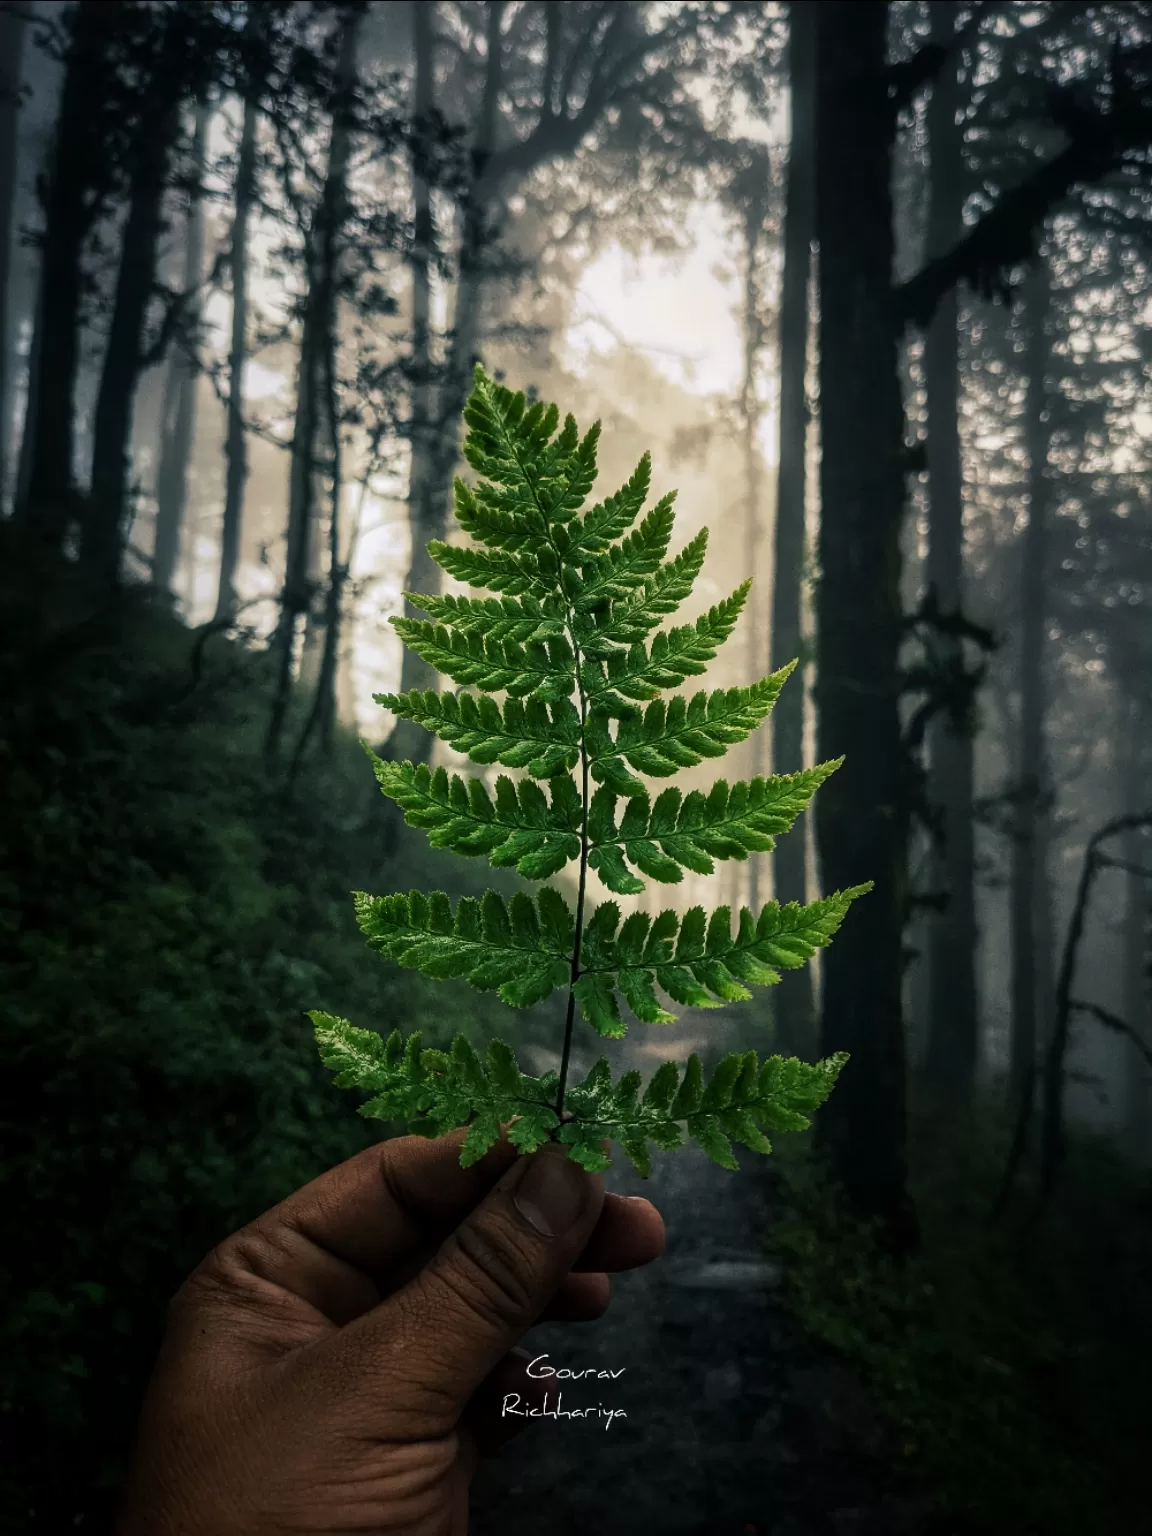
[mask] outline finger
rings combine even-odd
[[[328,1381],[342,1384],[341,1401],[362,1421],[370,1417],[383,1434],[401,1411],[406,1434],[444,1434],[453,1427],[474,1391],[536,1320],[553,1297],[597,1224],[604,1200],[603,1182],[571,1161],[563,1147],[548,1143],[529,1158],[520,1159],[446,1240],[423,1270],[399,1291],[330,1340],[317,1364]]]
[[[661,1255],[665,1247],[666,1235],[662,1217],[652,1204],[644,1198],[606,1193],[599,1220],[586,1246],[573,1265],[573,1274],[619,1272],[648,1264]],[[403,1262],[393,1265],[382,1295],[390,1294],[409,1282],[430,1260],[440,1244],[426,1243],[411,1253]]]
[[[313,1181],[222,1243],[200,1267],[199,1280],[258,1278],[270,1303],[276,1289],[304,1300],[324,1319],[341,1325],[351,1321],[418,1274],[447,1234],[478,1204],[516,1160],[516,1148],[502,1140],[471,1168],[460,1168],[459,1153],[465,1129],[439,1139],[401,1137],[370,1148]],[[600,1220],[576,1267],[596,1272],[615,1271],[650,1262],[664,1250],[664,1226],[658,1212],[644,1199],[607,1195]]]
[[[308,1302],[321,1319],[344,1325],[380,1301],[396,1261],[410,1257],[418,1268],[468,1210],[475,1206],[516,1159],[516,1149],[504,1141],[495,1145],[482,1160],[466,1169],[459,1165],[460,1147],[467,1131],[462,1129],[436,1141],[414,1136],[396,1138],[369,1148],[316,1178],[217,1246],[187,1282],[192,1291],[251,1290],[253,1278],[260,1286],[264,1304],[275,1304],[277,1290]]]
[[[575,1270],[618,1272],[647,1265],[663,1253],[666,1241],[665,1225],[659,1211],[646,1198],[607,1193],[599,1220],[585,1248],[574,1266]]]

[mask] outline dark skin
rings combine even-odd
[[[594,1321],[609,1306],[609,1274],[649,1263],[664,1250],[664,1222],[649,1201],[605,1193],[601,1177],[584,1172],[552,1143],[526,1159],[504,1140],[469,1170],[458,1166],[462,1131],[434,1141],[405,1136],[373,1147],[320,1177],[220,1244],[190,1276],[171,1303],[167,1331],[147,1395],[116,1536],[385,1536],[462,1536],[468,1529],[468,1487],[477,1464],[532,1421],[500,1413],[505,1393],[541,1404],[548,1383],[525,1375],[530,1355],[515,1345],[537,1321]]]

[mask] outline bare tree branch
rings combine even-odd
[[[1097,1004],[1077,999],[1070,999],[1069,1006],[1071,1010],[1088,1014],[1111,1031],[1124,1035],[1133,1043],[1148,1063],[1152,1066],[1152,1048],[1147,1044],[1134,1027],[1107,1009]]]

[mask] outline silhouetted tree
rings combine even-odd
[[[44,226],[40,241],[39,312],[37,330],[37,364],[27,400],[25,430],[30,437],[27,486],[17,512],[53,550],[59,549],[69,519],[75,514],[75,406],[81,310],[85,289],[84,248],[92,228],[105,209],[118,180],[114,131],[124,107],[118,81],[118,53],[123,29],[134,23],[132,0],[79,0],[65,23],[64,76],[49,167],[43,192]]]
[[[81,561],[101,585],[110,589],[118,583],[125,530],[130,471],[130,442],[137,385],[145,367],[160,360],[183,306],[174,301],[155,345],[148,348],[145,327],[155,286],[158,245],[164,225],[164,196],[181,126],[182,109],[189,96],[205,88],[215,63],[212,43],[199,26],[199,8],[184,1],[150,16],[137,38],[137,57],[131,60],[140,76],[127,153],[128,207],[122,234],[109,329],[96,401],[89,504],[82,522]]]
[[[287,711],[299,618],[308,612],[320,570],[315,530],[319,442],[325,423],[325,361],[334,345],[340,246],[348,208],[347,175],[356,92],[356,49],[365,11],[362,4],[344,6],[339,22],[340,41],[331,99],[332,126],[323,189],[312,224],[306,233],[304,259],[307,286],[299,354],[296,411],[292,445],[285,579],[280,598],[280,616],[272,647],[277,655],[277,679],[266,744],[269,757],[276,754]],[[329,426],[336,430],[335,413],[329,414]],[[337,439],[331,438],[328,451],[335,453]],[[302,679],[315,685],[315,672]]]
[[[941,815],[942,844],[936,848],[929,880],[933,890],[946,893],[947,906],[927,924],[929,987],[925,1078],[937,1104],[966,1107],[974,1087],[979,1029],[976,986],[976,928],[974,884],[973,745],[970,723],[960,711],[940,711],[928,727],[929,795]],[[963,606],[964,489],[959,426],[958,294],[955,287],[942,297],[925,337],[923,363],[927,398],[927,453],[930,517],[926,576],[943,614],[958,614]],[[944,0],[931,8],[931,42],[948,55],[933,81],[928,110],[929,171],[928,259],[936,259],[951,250],[961,237],[965,184],[960,116],[964,104],[959,79],[962,58],[954,43],[960,6],[953,0]],[[941,633],[937,640],[940,666],[954,671],[964,665],[964,644],[961,635]]]
[[[671,117],[676,112],[684,50],[715,23],[709,7],[684,7],[664,17],[653,7],[578,0],[564,5],[530,4],[511,11],[504,0],[487,0],[477,29],[484,38],[480,69],[463,73],[461,89],[474,104],[471,130],[464,148],[466,163],[457,192],[459,234],[454,254],[455,296],[447,355],[437,381],[432,428],[414,441],[410,505],[412,556],[404,590],[431,594],[439,590],[439,569],[425,554],[428,541],[443,537],[448,525],[452,481],[458,458],[461,414],[479,351],[482,311],[491,275],[502,259],[498,241],[500,212],[514,192],[541,166],[571,157],[603,126],[610,109],[650,107]],[[428,678],[405,650],[400,689],[425,686]],[[428,750],[427,743],[405,733],[387,751],[417,757]],[[519,47],[513,53],[503,25],[509,14]],[[473,27],[471,13],[460,7],[460,21]],[[501,113],[506,96],[514,110]],[[622,130],[635,133],[634,117]]]
[[[237,603],[236,580],[248,468],[248,452],[244,413],[244,373],[247,360],[249,228],[257,189],[257,130],[264,69],[257,57],[262,9],[250,0],[245,27],[246,50],[240,73],[243,108],[233,196],[234,209],[228,263],[232,303],[229,350],[227,363],[228,383],[225,438],[226,478],[215,618],[220,622],[235,617]]]
[[[808,410],[806,391],[810,312],[811,247],[814,230],[814,83],[815,0],[793,0],[789,7],[788,61],[791,123],[788,163],[779,330],[779,451],[776,508],[771,654],[774,667],[795,656],[802,658],[790,688],[784,690],[771,715],[773,773],[794,773],[804,767],[804,704],[808,681],[802,625],[802,594],[806,541]],[[811,970],[785,972],[773,995],[776,1048],[787,1054],[809,1056],[816,1045]],[[804,902],[807,898],[805,822],[802,817],[790,837],[779,842],[772,858],[777,900]]]
[[[1025,318],[1027,329],[1027,412],[1025,435],[1029,464],[1027,521],[1020,543],[1021,616],[1019,653],[1021,709],[1015,797],[1011,887],[1012,1010],[1009,1088],[1014,1105],[1034,1091],[1038,1037],[1038,1010],[1035,942],[1037,821],[1047,813],[1044,768],[1044,658],[1050,506],[1048,396],[1051,349],[1048,331],[1051,302],[1050,279],[1046,258],[1040,259],[1028,279]]]
[[[869,879],[876,882],[823,960],[821,1052],[848,1051],[852,1056],[818,1125],[841,1181],[861,1207],[882,1218],[895,1242],[908,1241],[911,1221],[905,1189],[905,1071],[901,989],[909,798],[900,716],[900,530],[904,504],[903,415],[897,366],[898,322],[892,287],[891,153],[896,124],[886,67],[887,5],[876,0],[824,0],[816,25],[816,235],[819,246],[821,449],[821,525],[817,598],[818,660],[818,759],[847,758],[816,798],[816,825],[824,886],[831,891]]]
[[[207,136],[213,110],[207,102],[199,103],[196,112],[186,224],[183,273],[184,292],[191,296],[185,308],[186,333],[181,346],[175,348],[168,367],[160,432],[160,450],[156,481],[156,526],[151,579],[160,590],[170,592],[178,563],[196,418],[200,310],[199,291],[203,277],[203,177],[205,169]]]
[[[26,16],[20,11],[0,11],[0,510],[3,506],[8,484],[8,453],[11,440],[10,391],[11,372],[8,322],[11,305],[10,279],[12,263],[17,176],[19,112]]]

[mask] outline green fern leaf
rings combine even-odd
[[[430,622],[394,617],[391,622],[410,649],[454,681],[492,693],[503,691],[516,698],[527,697],[544,700],[567,700],[574,689],[575,658],[565,636],[523,644],[511,639],[496,639],[473,630],[463,632]]]
[[[445,769],[385,761],[366,748],[382,791],[400,806],[408,825],[428,830],[430,845],[471,857],[486,857],[495,867],[513,867],[526,878],[543,880],[580,855],[581,804],[578,788],[571,777],[564,774],[548,782],[549,798],[532,778],[515,783],[503,774],[497,780],[494,800],[481,780],[450,776]]]
[[[582,1083],[567,1081],[574,1018],[609,1040],[627,1032],[622,1005],[640,1022],[660,1027],[676,1020],[667,1003],[708,1010],[746,999],[828,943],[866,884],[802,905],[768,903],[758,911],[623,912],[613,899],[585,911],[589,869],[620,898],[639,895],[649,880],[678,884],[685,870],[706,876],[722,861],[771,851],[840,760],[788,775],[716,782],[707,790],[649,789],[746,739],[766,719],[795,662],[748,686],[682,695],[674,691],[705,671],[738,622],[750,591],[748,581],[692,623],[660,628],[691,594],[706,555],[707,529],[671,557],[675,491],[645,510],[653,475],[648,454],[620,490],[586,507],[597,473],[598,423],[582,435],[573,417],[491,380],[477,367],[465,412],[464,458],[476,478],[454,482],[455,517],[467,543],[430,542],[428,552],[447,575],[484,595],[406,593],[421,617],[392,620],[404,644],[462,691],[415,690],[375,696],[396,718],[417,723],[474,764],[511,769],[492,780],[368,753],[379,787],[432,846],[543,882],[574,868],[575,911],[553,886],[451,902],[445,893],[354,894],[355,915],[371,948],[433,979],[459,978],[520,1008],[566,990],[568,1007],[560,1071],[535,1078],[522,1072],[509,1045],[493,1039],[482,1058],[462,1035],[445,1051],[421,1046],[419,1035],[381,1037],[326,1014],[311,1014],[322,1059],[341,1085],[369,1093],[361,1112],[430,1136],[465,1127],[461,1162],[474,1163],[502,1136],[525,1152],[555,1138],[587,1169],[608,1167],[604,1143],[615,1142],[646,1177],[653,1148],[672,1151],[691,1139],[726,1169],[738,1167],[733,1145],[769,1153],[771,1132],[803,1129],[831,1089],[845,1056],[813,1065],[749,1052],[725,1057],[706,1080],[699,1058],[660,1065],[645,1089],[636,1071],[613,1083],[607,1060],[599,1060]]]
[[[656,573],[628,597],[614,604],[610,616],[592,631],[604,643],[626,644],[640,640],[666,616],[676,610],[691,593],[706,553],[708,530],[704,528],[676,558],[659,567]]]
[[[436,597],[405,592],[405,597],[417,608],[426,613],[435,624],[448,625],[460,634],[479,632],[493,640],[538,641],[565,637],[566,629],[562,599],[554,598],[540,602],[533,598],[476,599],[451,595]]]
[[[554,701],[549,705],[540,702],[509,699],[502,708],[489,698],[414,690],[410,693],[374,695],[376,701],[402,718],[418,723],[478,764],[493,764],[525,769],[533,778],[549,779],[578,765],[580,718],[569,700]]]
[[[643,586],[659,569],[669,544],[674,522],[673,504],[676,496],[674,492],[664,497],[643,520],[638,529],[617,545],[611,545],[602,556],[591,557],[581,568],[582,590],[574,605],[576,614],[585,614],[602,607],[610,600],[627,596]]]
[[[647,790],[626,800],[623,820],[616,826],[617,796],[609,789],[599,789],[593,797],[589,829],[591,848],[589,863],[612,890],[628,895],[643,890],[643,882],[629,871],[628,862],[650,878],[667,883],[680,883],[684,869],[704,875],[714,872],[714,859],[746,859],[751,853],[772,851],[776,836],[788,830],[823,781],[843,763],[841,758],[798,773],[735,783],[718,780],[706,794],[696,790],[685,796],[675,787],[663,791],[652,806]]]
[[[651,455],[646,453],[626,485],[619,492],[588,510],[574,536],[574,552],[578,555],[596,555],[605,552],[612,543],[626,533],[639,515],[649,491],[651,476]]]
[[[479,990],[493,990],[506,1003],[520,1008],[541,1000],[568,981],[574,926],[573,915],[559,893],[545,886],[534,899],[517,892],[508,904],[496,892],[487,891],[481,899],[462,898],[454,911],[445,893],[416,891],[376,897],[353,892],[356,919],[371,947],[398,963],[436,979],[462,977]]]
[[[664,689],[676,687],[689,676],[703,674],[722,643],[731,633],[743,608],[751,585],[749,580],[724,602],[715,606],[695,623],[657,634],[649,648],[638,642],[627,651],[616,651],[605,664],[593,664],[592,674],[585,674],[586,691],[593,705],[599,705],[605,695],[623,696],[626,700],[648,700]],[[633,713],[631,705],[623,705],[623,713]]]
[[[839,892],[808,905],[767,903],[756,918],[748,908],[741,909],[733,935],[729,908],[719,907],[706,919],[703,907],[694,907],[682,916],[667,910],[651,921],[644,913],[633,913],[616,933],[620,910],[614,902],[600,904],[585,927],[582,948],[583,975],[575,993],[587,1022],[600,1033],[618,1036],[626,1032],[622,1021],[604,1011],[609,988],[620,991],[638,1020],[654,1023],[672,1022],[675,1016],[660,1007],[653,990],[657,986],[680,1005],[708,1008],[751,998],[750,985],[775,985],[781,970],[797,968],[831,940],[853,900],[872,888],[866,885]]]
[[[468,585],[514,596],[533,594],[543,600],[554,588],[554,579],[541,571],[538,558],[531,555],[515,556],[503,551],[491,552],[453,545],[435,539],[428,544],[428,552],[447,574]]]
[[[644,786],[623,768],[624,761],[638,772],[654,777],[669,777],[708,758],[724,756],[730,746],[745,739],[768,715],[784,682],[795,666],[794,662],[751,687],[697,693],[688,699],[678,694],[669,701],[655,700],[644,712],[634,711],[620,721],[614,739],[606,731],[594,740],[591,756],[592,778],[611,787],[629,782],[637,787],[617,790],[622,794],[642,794]]]

